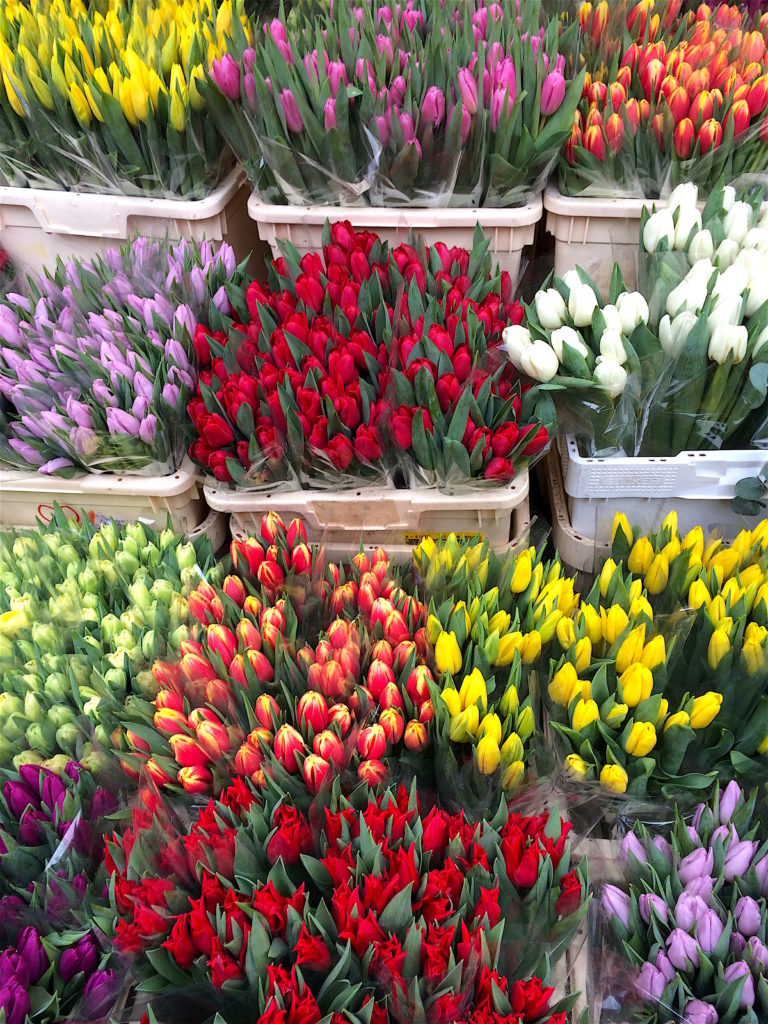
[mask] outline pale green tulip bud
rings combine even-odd
[[[0,661],[10,660],[13,655],[13,644],[10,638],[5,636],[0,636]]]
[[[167,642],[169,650],[176,654],[179,650],[181,642],[189,639],[189,630],[187,625],[182,624],[168,634]]]
[[[141,560],[144,565],[152,567],[158,566],[160,561],[161,553],[155,544],[148,544],[141,549]]]
[[[15,752],[15,748],[13,744],[3,736],[2,732],[0,730],[0,761],[4,764],[9,764]]]
[[[109,757],[105,752],[90,750],[79,759],[79,762],[86,771],[95,776],[107,771],[110,765]]]
[[[116,553],[114,561],[119,572],[125,577],[132,577],[139,567],[139,562],[137,557],[128,552],[123,550]]]
[[[122,647],[127,648],[132,648],[134,645],[134,635],[132,631],[128,629],[122,629],[115,638],[113,647],[118,648]]]
[[[197,587],[201,580],[201,575],[196,566],[191,568],[185,568],[180,570],[180,578],[181,588],[184,593],[189,593]]]
[[[59,644],[60,632],[50,623],[34,622],[31,629],[32,641],[42,650],[51,652],[59,648]]]
[[[83,608],[89,611],[97,611],[100,606],[100,600],[97,594],[85,593],[82,597],[82,602]],[[91,621],[90,616],[88,621]]]
[[[129,595],[133,604],[143,609],[148,609],[152,601],[152,599],[146,584],[142,581],[131,583],[128,589]]]
[[[60,701],[67,700],[71,695],[71,688],[70,683],[66,676],[60,672],[55,672],[48,676],[45,682],[44,689],[46,696],[52,701]]]
[[[22,766],[26,764],[42,764],[42,758],[40,754],[33,750],[26,750],[16,754],[13,758],[13,766],[17,771]]]
[[[177,541],[178,538],[176,533],[171,529],[164,529],[159,536],[159,541],[160,549],[163,551]]]
[[[105,749],[110,749],[112,745],[109,733],[103,725],[99,724],[93,731],[93,743]]]
[[[130,523],[125,526],[125,534],[126,540],[124,543],[129,539],[139,547],[143,547],[149,542],[143,524],[139,523]]]
[[[188,622],[188,604],[187,599],[176,593],[172,600],[169,608],[171,628],[174,631],[179,625]]]
[[[20,677],[24,685],[25,691],[35,694],[42,692],[43,686],[43,680],[36,672],[32,671],[32,672],[25,673]]]
[[[121,668],[110,668],[104,674],[104,679],[110,689],[119,693],[124,693],[127,686],[127,677],[125,671]]]
[[[159,691],[159,686],[151,670],[145,670],[136,674],[134,678],[134,685],[140,694],[148,699],[153,699]]]
[[[73,545],[69,543],[64,543],[60,545],[57,556],[60,566],[68,568],[73,565],[77,567],[81,560],[77,551]]]
[[[29,722],[38,722],[41,720],[42,710],[37,698],[34,693],[26,692],[24,700],[24,714]]]
[[[9,742],[13,743],[22,739],[25,735],[27,724],[26,720],[22,714],[16,714],[6,719],[2,726],[2,734]]]
[[[78,577],[78,585],[83,593],[98,594],[100,582],[98,576],[92,568],[88,567],[81,571]]]
[[[71,707],[60,704],[50,707],[47,711],[47,717],[57,728],[61,726],[75,721],[75,714]]]
[[[92,669],[89,661],[86,655],[78,655],[70,660],[69,667],[75,679],[76,685],[79,687],[85,686],[90,682]],[[88,641],[101,656],[101,645],[93,638],[88,638]]]
[[[126,537],[122,542],[119,550],[128,554],[140,561],[140,553],[141,547],[133,538]]]
[[[101,623],[101,633],[102,641],[106,643],[111,643],[121,629],[121,622],[116,615],[109,613],[102,618]]]
[[[194,545],[190,543],[178,545],[176,552],[176,558],[177,564],[180,570],[185,569],[190,569],[196,565],[197,557],[195,550]]]
[[[49,758],[43,762],[43,767],[57,775],[63,776],[66,770],[67,765],[71,762],[72,758],[66,754],[60,753]]]
[[[70,753],[74,753],[81,734],[77,725],[73,722],[62,725],[56,730],[55,737],[56,743],[61,749]]]
[[[142,655],[145,661],[152,661],[157,657],[155,630],[150,630],[142,636],[141,645],[141,649]]]
[[[134,630],[140,629],[145,625],[146,617],[142,609],[136,606],[132,606],[131,608],[121,614],[120,619],[122,630],[129,630],[132,634]]]
[[[98,718],[99,708],[103,698],[99,696],[94,696],[85,702],[83,706],[83,713],[88,717],[93,717]]]
[[[23,705],[19,697],[14,694],[7,692],[0,692],[0,722],[14,714],[22,713]]]
[[[112,653],[106,655],[106,660],[113,668],[123,668],[125,659],[127,656],[130,660],[132,657],[132,651],[125,647],[119,647]]]
[[[175,593],[175,589],[173,585],[169,580],[161,579],[157,579],[153,583],[150,589],[153,598],[158,601],[164,604],[166,607],[170,605]]]
[[[107,586],[111,587],[115,585],[117,581],[117,573],[114,565],[111,559],[98,559],[93,564],[94,570]]]
[[[53,726],[46,723],[34,723],[29,725],[25,733],[25,738],[30,749],[45,757],[51,756],[54,752],[55,730]]]

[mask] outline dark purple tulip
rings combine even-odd
[[[12,814],[20,819],[28,806],[38,810],[40,805],[37,790],[33,790],[22,782],[10,780],[3,784],[3,796]]]
[[[66,983],[79,973],[83,973],[87,978],[91,975],[97,966],[99,958],[98,948],[91,934],[87,934],[80,939],[75,946],[68,949],[63,952],[59,962],[59,973],[62,979]]]
[[[29,967],[16,949],[9,949],[0,955],[0,986],[15,982],[26,988],[29,983]]]
[[[112,1004],[118,985],[116,974],[113,969],[97,971],[91,975],[83,990],[83,1009],[86,1017],[93,1019],[100,1017],[105,1014]]]
[[[676,928],[672,931],[667,939],[667,954],[672,965],[680,971],[687,971],[690,963],[694,968],[698,968],[700,962],[696,940],[680,928]]]
[[[69,778],[76,782],[79,781],[80,773],[80,764],[74,761],[69,761],[65,767],[65,772]]]
[[[0,1013],[4,1013],[5,1024],[23,1024],[30,1010],[30,999],[25,987],[13,979],[0,988]]]
[[[67,789],[59,777],[52,773],[47,773],[43,779],[42,790],[42,801],[45,806],[60,813],[67,793]]]
[[[22,930],[17,943],[17,951],[24,960],[29,970],[29,983],[35,985],[51,965],[37,929],[30,926]]]
[[[32,847],[41,845],[44,841],[45,835],[41,822],[49,822],[50,820],[48,815],[41,811],[27,810],[23,816],[20,823],[17,836],[19,845],[23,846]]]
[[[3,839],[4,832],[0,829],[0,855],[7,853],[7,847]]]
[[[91,820],[96,821],[101,818],[116,811],[118,807],[118,802],[114,795],[108,791],[102,788],[98,788],[95,792],[91,805]]]
[[[740,1007],[746,1009],[754,1005],[755,997],[754,982],[748,964],[742,960],[734,963],[727,967],[724,972],[724,979],[727,984],[744,977],[744,984],[740,996],[739,1003]]]

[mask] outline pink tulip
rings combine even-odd
[[[300,133],[305,127],[294,96],[290,89],[285,89],[280,92],[280,100],[288,130],[293,133]]]
[[[335,102],[334,98],[330,97],[326,100],[324,107],[324,125],[326,132],[337,127]]]
[[[461,68],[458,72],[458,84],[464,109],[471,115],[477,114],[478,106],[478,90],[477,83],[471,71],[467,68]]]
[[[549,73],[544,80],[542,85],[540,107],[542,116],[547,116],[558,110],[563,101],[566,89],[565,80],[562,73],[555,71]]]

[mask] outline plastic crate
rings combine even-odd
[[[278,512],[286,522],[296,516],[305,522],[310,542],[359,549],[359,544],[389,548],[417,545],[425,535],[439,536],[453,532],[461,536],[483,536],[494,549],[501,549],[529,527],[529,481],[527,472],[519,475],[510,485],[450,495],[431,488],[409,490],[392,487],[373,487],[350,491],[330,492],[323,491],[249,492],[218,484],[206,484],[205,499],[210,508],[237,516],[239,525],[247,531],[258,532],[262,516],[270,510]]]
[[[540,463],[544,486],[549,502],[551,515],[552,541],[564,564],[572,570],[592,574],[599,570],[603,560],[610,555],[610,543],[596,543],[594,537],[585,536],[575,531],[571,523],[568,508],[567,497],[564,490],[560,457],[556,449],[552,449],[544,461]]]
[[[768,463],[768,451],[754,450],[710,451],[687,451],[673,457],[628,457],[588,458],[580,454],[575,438],[570,436],[560,440],[564,488],[571,527],[577,533],[601,543],[609,542],[614,514],[618,511],[624,512],[631,523],[649,532],[658,529],[666,514],[673,509],[677,512],[679,527],[683,533],[698,525],[703,527],[705,534],[716,533],[726,539],[732,539],[743,527],[752,528],[761,517],[742,516],[732,510],[737,481],[759,475]]]
[[[230,520],[228,516],[210,509],[205,519],[196,527],[187,533],[187,539],[193,542],[206,535],[210,542],[213,555],[221,554],[229,544],[231,536],[230,531]]]
[[[245,258],[253,247],[253,233],[246,211],[250,191],[241,169],[236,168],[203,200],[175,200],[0,186],[0,242],[20,272],[39,272],[55,263],[57,258],[89,257],[121,244],[137,234],[153,237],[186,238],[196,240],[227,241],[234,249],[238,260]]]
[[[176,473],[163,477],[108,474],[87,474],[69,479],[15,471],[0,471],[0,526],[34,526],[37,520],[49,521],[53,515],[54,503],[58,503],[66,513],[79,522],[84,514],[94,525],[109,520],[124,522],[140,521],[164,529],[169,514],[174,528],[180,533],[189,534],[202,524],[208,513],[194,467],[187,460]]]
[[[525,206],[513,208],[454,208],[436,209],[357,206],[315,206],[307,207],[264,204],[254,194],[248,202],[248,214],[256,222],[260,238],[269,245],[275,258],[281,255],[279,241],[290,241],[301,255],[322,249],[322,234],[325,221],[349,221],[356,230],[372,230],[393,246],[408,241],[411,231],[420,236],[428,246],[441,241],[449,247],[456,246],[471,250],[475,228],[478,223],[490,240],[490,252],[494,266],[498,263],[501,269],[508,271],[514,283],[519,279],[522,249],[533,243],[537,224],[542,216],[542,198],[538,194]]]
[[[580,267],[587,272],[598,287],[607,295],[614,263],[618,263],[628,288],[633,290],[637,285],[641,217],[643,209],[663,205],[663,201],[658,200],[569,197],[562,195],[553,184],[544,191],[543,203],[546,214],[546,231],[555,237],[554,273],[561,278],[568,270]]]

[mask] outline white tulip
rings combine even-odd
[[[727,360],[729,354],[733,353],[733,363],[740,363],[744,358],[746,353],[748,340],[748,332],[745,326],[736,326],[726,323],[718,326],[713,333],[708,346],[708,355],[710,359],[721,365]]]
[[[614,361],[623,366],[627,359],[626,350],[622,340],[621,333],[617,331],[606,329],[603,333],[600,340],[600,355],[605,359]]]
[[[559,327],[564,323],[567,313],[567,309],[564,299],[554,287],[537,292],[534,301],[538,320],[542,327],[548,330],[553,330]]]
[[[768,231],[762,227],[755,227],[750,229],[746,236],[742,245],[742,249],[748,250],[753,249],[762,250],[768,246]]]
[[[579,287],[583,284],[580,276],[576,270],[573,269],[566,272],[562,279],[569,291]]]
[[[768,326],[766,326],[758,336],[755,341],[752,352],[752,358],[754,359],[765,345],[768,344]]]
[[[690,275],[668,294],[666,310],[670,317],[674,318],[684,311],[698,312],[703,306],[708,296],[708,281],[701,275],[691,277]]]
[[[708,324],[709,332],[713,335],[718,327],[722,325],[738,326],[742,321],[742,297],[739,293],[726,296],[722,296],[715,304],[708,317]]]
[[[602,308],[602,312],[605,323],[606,329],[621,332],[622,328],[621,320],[617,307],[612,304],[607,304]]]
[[[679,251],[685,251],[689,240],[694,231],[700,231],[702,224],[701,212],[695,207],[680,207],[677,222],[675,229],[674,244],[675,249]]]
[[[537,339],[521,353],[520,369],[531,378],[543,382],[551,380],[556,374],[559,368],[557,356],[551,347],[545,341]]]
[[[519,360],[522,352],[532,344],[532,340],[529,329],[522,325],[512,325],[504,329],[502,333],[502,338],[507,350],[510,359],[519,367]]]
[[[725,217],[724,226],[727,237],[732,240],[741,245],[746,237],[750,228],[751,221],[753,214],[752,208],[748,203],[741,201],[736,201]]]
[[[725,238],[720,244],[716,252],[716,259],[721,270],[727,269],[734,263],[739,251],[739,246],[737,242],[729,238]]]
[[[560,363],[563,363],[563,352],[566,345],[574,349],[585,359],[588,357],[588,349],[579,333],[569,326],[563,326],[552,333],[550,340],[551,345]]]
[[[668,208],[673,212],[677,209],[683,207],[692,208],[696,208],[698,200],[698,188],[694,183],[686,182],[677,186],[671,193],[667,201]]]
[[[598,356],[594,372],[595,379],[608,393],[611,398],[617,398],[624,392],[627,382],[627,373],[623,366],[613,360]]]
[[[650,216],[643,230],[643,244],[646,251],[652,253],[656,251],[662,241],[666,241],[667,247],[671,249],[673,245],[675,233],[675,227],[671,211],[665,208],[656,212]]]
[[[730,297],[736,294],[741,296],[748,286],[749,275],[745,266],[740,263],[735,263],[718,275],[713,288],[712,293],[716,300],[722,297]]]
[[[582,283],[579,287],[571,290],[568,302],[568,311],[572,320],[577,327],[589,326],[592,321],[592,315],[597,305],[597,298],[591,287]]]
[[[734,186],[728,185],[723,188],[723,199],[722,201],[723,209],[726,213],[731,210],[736,200],[736,192]]]
[[[628,292],[619,295],[616,304],[621,324],[622,333],[628,337],[640,322],[647,323],[649,316],[649,309],[645,298],[638,292]]]
[[[689,334],[696,324],[698,319],[693,312],[685,311],[671,321],[667,314],[661,320],[659,324],[659,338],[662,349],[669,358],[677,358],[683,350]]]
[[[714,255],[715,250],[711,233],[707,228],[698,232],[691,241],[688,251],[688,258],[691,265],[703,259],[710,261]]]
[[[768,299],[768,255],[760,253],[756,250],[747,250],[753,258],[747,265],[748,277],[748,292],[745,310],[745,317],[752,317]]]

